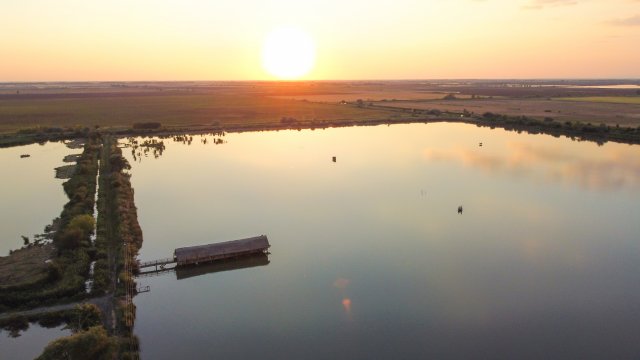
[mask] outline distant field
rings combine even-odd
[[[254,95],[233,95],[210,93],[206,94],[158,94],[136,95],[119,94],[115,95],[75,96],[53,97],[49,96],[11,97],[0,97],[0,131],[7,132],[38,126],[96,126],[107,127],[130,126],[136,122],[158,121],[167,126],[185,126],[218,124],[224,126],[271,123],[277,123],[284,117],[291,117],[303,121],[327,121],[345,119],[357,120],[362,119],[380,119],[389,118],[393,113],[384,110],[366,109],[336,104],[324,104]]]
[[[473,100],[450,100],[382,102],[375,104],[395,107],[419,109],[437,109],[443,111],[461,112],[465,110],[481,115],[487,112],[512,116],[526,116],[541,119],[548,117],[560,121],[580,121],[584,123],[616,125],[636,127],[640,125],[640,104],[592,102],[584,101],[573,101],[538,99],[475,99]]]
[[[437,92],[399,91],[395,92],[391,91],[378,91],[372,89],[368,91],[349,92],[334,94],[303,95],[287,96],[281,95],[272,97],[284,99],[305,100],[316,102],[337,103],[341,101],[355,101],[359,99],[366,101],[376,101],[411,100],[439,100],[446,96],[449,92]],[[462,95],[456,94],[456,97],[463,99],[469,99],[471,95]]]
[[[618,97],[613,96],[609,97],[583,97],[561,98],[556,100],[571,101],[592,102],[605,103],[628,104],[635,104],[640,105],[640,96],[620,96]]]
[[[559,121],[576,121],[636,127],[640,125],[640,98],[633,89],[572,88],[568,85],[593,86],[607,84],[611,82],[574,82],[562,81],[562,87],[543,81],[423,81],[410,81],[334,81],[280,82],[151,82],[129,83],[48,83],[0,84],[0,133],[9,133],[21,129],[39,127],[130,127],[137,122],[159,122],[166,127],[193,127],[197,126],[246,127],[258,128],[263,125],[279,125],[282,118],[294,118],[302,122],[344,121],[355,122],[368,120],[413,119],[410,112],[394,111],[388,108],[427,109],[456,112],[467,110],[480,115],[489,112],[513,116],[528,116],[541,119],[551,117]],[[358,108],[352,105],[339,105],[342,100],[352,102],[359,99],[380,106]],[[441,100],[448,93],[456,94],[456,100]]]

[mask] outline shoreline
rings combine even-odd
[[[471,115],[463,113],[447,113],[446,116],[417,116],[413,118],[358,120],[345,119],[341,120],[319,121],[296,121],[289,123],[281,123],[270,121],[262,123],[215,125],[163,126],[157,129],[140,129],[117,127],[98,129],[100,133],[117,137],[142,136],[168,136],[190,134],[217,133],[234,133],[291,130],[309,130],[361,126],[371,126],[421,123],[425,124],[446,122],[453,123],[463,123],[482,127],[499,128],[509,131],[524,131],[530,134],[545,134],[557,137],[562,136],[580,141],[590,141],[603,144],[609,141],[634,145],[640,144],[640,128],[603,125],[593,125],[589,123],[575,122],[561,122],[550,119],[540,120],[523,116],[509,116],[497,114]],[[16,133],[0,135],[0,148],[21,146],[52,141],[60,141],[73,140],[86,137],[86,134],[79,134],[75,132],[53,133],[24,134]],[[405,112],[411,109],[397,108],[400,112]]]

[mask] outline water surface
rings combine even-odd
[[[29,329],[21,333],[19,337],[14,338],[6,331],[0,331],[0,344],[1,354],[0,358],[4,359],[19,360],[30,360],[35,358],[41,354],[48,343],[54,339],[71,335],[71,330],[64,329],[63,325],[52,328],[46,328],[36,324],[30,324]]]
[[[640,286],[640,221],[640,147],[608,143],[602,146],[543,135],[527,135],[466,125],[441,123],[294,131],[228,134],[221,146],[194,135],[191,145],[165,140],[166,150],[157,159],[150,155],[134,161],[127,148],[144,242],[140,257],[144,260],[169,257],[174,248],[266,234],[273,245],[268,259],[225,269],[215,268],[188,276],[172,273],[138,280],[152,290],[136,296],[137,314],[135,332],[140,339],[144,359],[205,358],[327,359],[416,358],[533,358],[637,358],[640,354]]]
[[[2,176],[0,190],[0,212],[2,219],[0,229],[0,256],[6,256],[10,250],[14,250],[23,246],[22,235],[27,236],[32,242],[35,234],[42,234],[45,226],[50,224],[53,219],[59,216],[63,206],[68,200],[62,186],[63,180],[55,178],[55,168],[67,164],[62,161],[66,155],[80,153],[83,149],[69,149],[63,142],[49,142],[43,145],[35,144],[0,149],[0,164],[2,164]],[[27,153],[30,157],[20,158]]]

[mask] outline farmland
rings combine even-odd
[[[380,123],[448,120],[470,112],[466,122],[478,121],[484,113],[526,117],[540,121],[551,119],[555,121],[636,128],[640,125],[640,106],[636,81],[631,80],[557,81],[500,81],[494,80],[471,81],[319,81],[297,82],[174,82],[92,83],[0,83],[0,134],[25,133],[57,133],[67,137],[95,128],[123,131],[132,128],[135,123],[160,123],[163,129],[171,131],[218,129],[231,130],[262,130],[286,127],[321,127]],[[612,83],[624,83],[625,87],[611,87]],[[427,114],[432,109],[443,116]]]
[[[442,111],[461,112],[465,110],[478,114],[483,114],[487,112],[496,113],[512,116],[525,116],[539,119],[550,118],[560,121],[581,122],[585,123],[615,125],[634,127],[640,125],[640,105],[632,102],[624,103],[594,102],[576,98],[571,100],[523,99],[464,99],[420,101],[401,101],[378,103],[373,104],[400,108],[419,109],[437,109]],[[628,98],[632,100],[636,98]]]
[[[336,104],[322,104],[257,96],[208,93],[189,94],[163,93],[161,94],[113,94],[105,95],[57,97],[50,95],[22,98],[0,98],[0,131],[8,132],[41,126],[56,127],[96,127],[129,127],[135,122],[155,121],[167,126],[191,126],[214,125],[231,126],[240,124],[245,125],[259,125],[279,122],[282,117],[290,117],[304,121],[315,120],[363,119],[382,118],[389,115],[384,111],[344,107]]]
[[[640,96],[631,97],[629,96],[624,97],[618,96],[619,97],[611,96],[603,96],[599,97],[588,97],[566,98],[556,99],[558,100],[577,101],[588,102],[603,103],[626,104],[633,104],[640,105]]]

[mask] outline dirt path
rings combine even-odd
[[[102,183],[99,189],[105,192],[104,198],[106,202],[102,209],[104,213],[100,215],[105,219],[105,235],[108,245],[107,252],[109,268],[111,275],[111,283],[108,291],[111,295],[115,293],[117,284],[117,263],[116,258],[118,251],[114,236],[115,232],[112,219],[114,218],[113,209],[113,199],[111,193],[112,190],[110,184],[111,167],[109,161],[111,153],[111,146],[113,139],[109,136],[105,136],[101,153],[101,159],[100,163],[103,167],[100,172],[101,175],[100,180]],[[102,309],[106,319],[105,324],[108,331],[114,336],[117,332],[114,307],[115,298],[111,296],[108,303]]]

